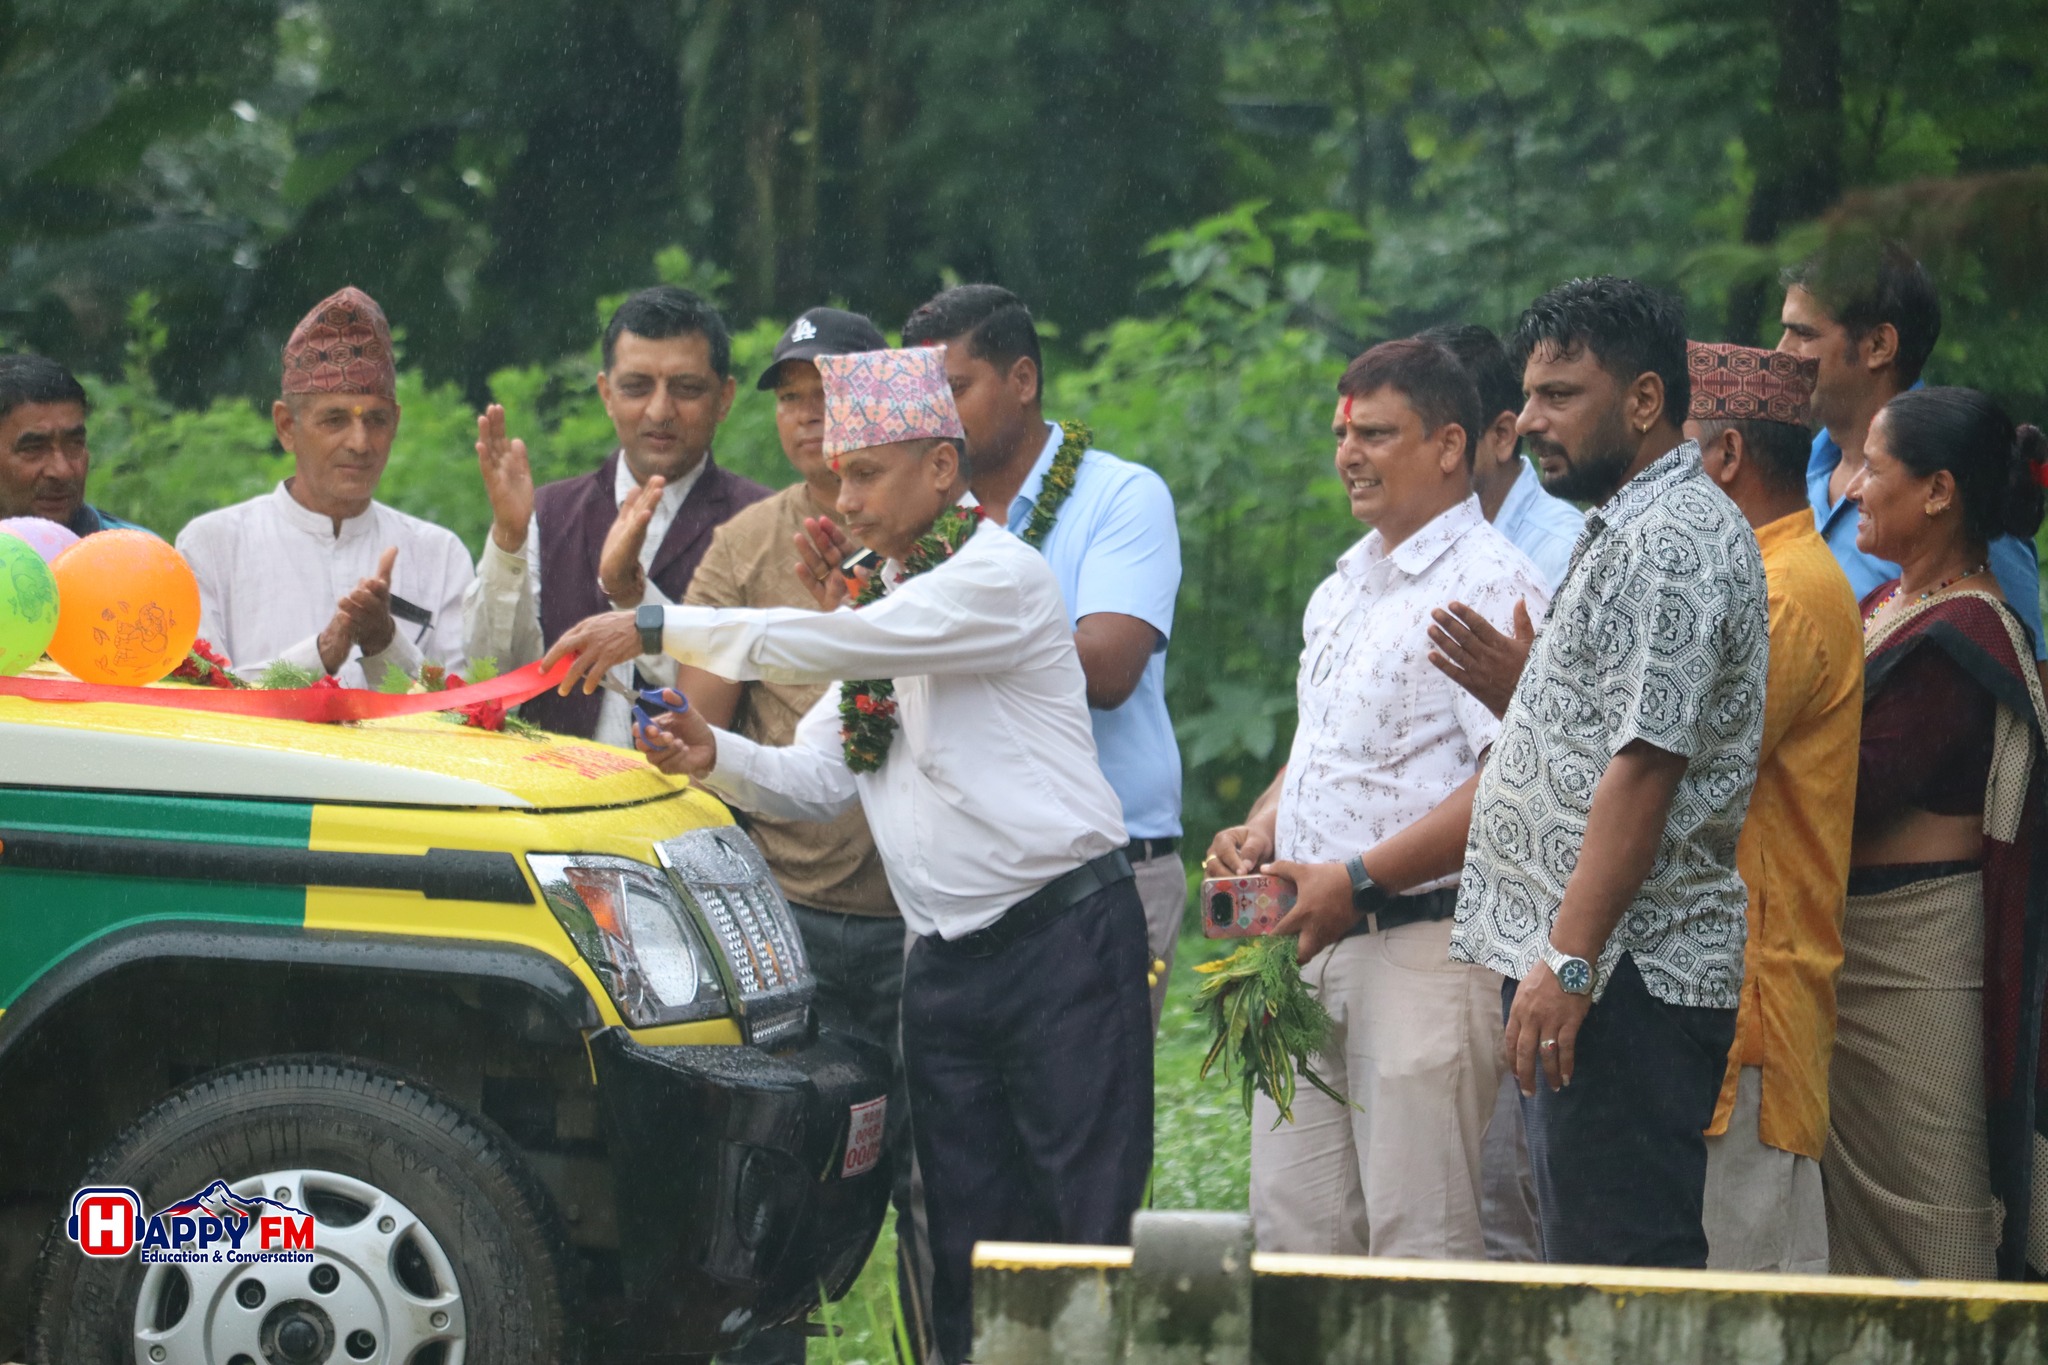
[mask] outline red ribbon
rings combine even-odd
[[[572,659],[566,656],[544,673],[537,662],[487,681],[438,692],[394,695],[361,689],[330,687],[233,690],[126,686],[0,676],[0,695],[52,702],[116,703],[325,723],[367,720],[463,709],[494,701],[508,707],[528,700],[559,684]]]

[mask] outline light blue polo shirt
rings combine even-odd
[[[1543,489],[1536,469],[1524,457],[1519,476],[1510,489],[1493,522],[1495,528],[1534,563],[1553,593],[1561,586],[1569,566],[1571,553],[1583,528],[1584,514],[1570,502],[1553,496]]]
[[[1059,582],[1072,624],[1096,612],[1118,612],[1150,623],[1162,636],[1130,697],[1113,711],[1090,710],[1100,767],[1122,802],[1125,827],[1132,838],[1162,838],[1181,834],[1181,760],[1164,698],[1164,665],[1182,571],[1174,502],[1164,481],[1152,470],[1092,448],[1084,453],[1075,482],[1041,550]],[[1050,422],[1046,444],[1009,509],[1007,528],[1020,536],[1028,524],[1064,433]]]
[[[1899,575],[1899,566],[1861,551],[1855,543],[1859,512],[1849,499],[1831,500],[1829,487],[1832,474],[1842,461],[1841,447],[1824,427],[1813,441],[1806,481],[1818,529],[1845,572],[1859,602],[1873,589]],[[1989,566],[2005,598],[2031,631],[2037,660],[2048,659],[2048,642],[2043,641],[2038,558],[2033,542],[2006,535],[1993,540],[1988,547]]]

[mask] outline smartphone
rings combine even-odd
[[[1268,935],[1295,905],[1297,888],[1289,880],[1269,875],[1205,878],[1200,891],[1204,935],[1211,938],[1251,937]]]
[[[879,571],[883,562],[882,557],[873,550],[864,548],[856,550],[845,557],[840,566],[840,572],[850,594],[858,594],[862,586],[860,571],[864,570],[871,574]]]

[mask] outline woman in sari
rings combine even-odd
[[[1877,415],[1866,446],[1867,463],[1848,488],[1859,507],[1858,548],[1900,564],[1900,576],[1865,597],[1865,703],[1824,1172],[1832,1266],[1834,1272],[1963,1279],[2023,1278],[2028,1262],[2048,1266],[2048,1208],[2032,1206],[2033,1171],[2048,1155],[2041,1135],[2042,987],[2048,979],[2042,874],[2043,702],[2028,635],[1986,568],[1987,543],[2001,533],[2031,538],[2042,520],[2045,438],[1972,389],[1934,388],[1901,393]]]

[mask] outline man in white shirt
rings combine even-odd
[[[1381,344],[1353,361],[1339,384],[1336,463],[1356,518],[1374,527],[1315,592],[1305,614],[1297,731],[1288,763],[1243,825],[1217,834],[1204,869],[1212,876],[1268,872],[1295,882],[1300,898],[1279,931],[1299,934],[1305,977],[1332,1013],[1336,1029],[1320,1068],[1356,1108],[1306,1090],[1295,1098],[1293,1124],[1279,1124],[1273,1103],[1260,1096],[1252,1127],[1251,1203],[1259,1248],[1286,1252],[1461,1259],[1484,1256],[1480,1208],[1482,1145],[1501,1073],[1499,975],[1448,959],[1452,919],[1479,766],[1499,726],[1492,714],[1428,663],[1430,610],[1454,594],[1503,624],[1519,600],[1540,610],[1548,596],[1533,565],[1486,521],[1470,488],[1471,433],[1483,421],[1475,385],[1454,356],[1437,343],[1414,338]]]
[[[195,518],[178,534],[176,546],[195,572],[201,595],[200,634],[250,677],[279,660],[358,688],[380,686],[392,669],[411,677],[429,662],[456,673],[465,666],[463,601],[474,576],[470,556],[454,533],[374,501],[400,421],[389,328],[381,308],[364,292],[348,286],[317,305],[297,326],[284,346],[282,396],[272,407],[278,441],[294,458],[295,473],[268,494]]]
[[[530,663],[575,623],[601,611],[681,601],[717,527],[742,508],[769,496],[770,489],[719,467],[710,450],[736,394],[726,324],[712,304],[688,290],[660,285],[632,295],[615,311],[604,332],[597,388],[620,444],[595,471],[535,488],[524,442],[508,437],[503,408],[494,404],[479,419],[477,453],[494,520],[468,604],[470,655],[494,657],[502,670]],[[624,747],[632,745],[630,707],[609,691],[597,695],[543,696],[524,704],[522,715],[545,728]],[[655,657],[620,664],[616,680],[631,685],[636,662],[648,685],[674,683],[674,663]]]
[[[671,657],[729,678],[795,682],[874,678],[833,688],[802,718],[792,745],[771,749],[707,725],[693,711],[665,718],[644,741],[663,768],[691,773],[735,805],[785,818],[827,819],[858,801],[865,809],[898,906],[914,934],[903,983],[903,1046],[934,1256],[934,1315],[942,1357],[961,1362],[972,1345],[970,1250],[976,1240],[1123,1243],[1150,1173],[1152,1064],[1145,923],[1126,857],[1118,800],[1096,763],[1083,677],[1057,580],[1040,555],[962,499],[961,429],[936,348],[817,357],[827,397],[825,452],[839,463],[841,516],[857,539],[885,558],[886,594],[854,610],[667,608],[647,622]],[[565,685],[629,659],[644,646],[633,617],[621,614],[580,624],[551,653],[577,655]],[[819,583],[838,582],[837,569],[813,548],[804,559]]]

